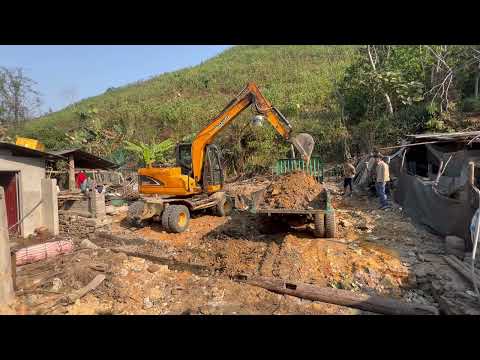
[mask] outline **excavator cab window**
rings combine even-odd
[[[177,166],[181,167],[182,174],[186,175],[190,175],[192,168],[191,143],[182,143],[177,145],[176,152],[176,160]]]
[[[220,152],[217,146],[212,144],[206,146],[203,180],[203,187],[205,188],[212,185],[223,185],[224,181],[224,175],[222,166],[221,161],[221,157]]]

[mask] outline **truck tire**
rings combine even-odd
[[[162,226],[167,232],[170,231],[169,223],[169,219],[172,206],[169,205],[168,207],[167,205],[162,213],[161,220]]]
[[[330,211],[325,213],[325,237],[328,238],[336,238],[337,234],[336,219],[335,213],[334,211]]]
[[[224,196],[224,198],[220,200],[216,206],[215,211],[217,215],[218,216],[222,217],[229,216],[233,208],[233,206],[232,202],[229,197]]]
[[[139,200],[129,205],[128,210],[127,218],[129,223],[134,226],[140,226],[141,224],[141,219],[144,209],[145,204],[144,201]]]
[[[325,214],[321,213],[316,213],[314,217],[314,236],[318,238],[324,238],[325,236]]]
[[[169,208],[171,208],[168,218],[168,222],[170,231],[177,233],[184,232],[188,227],[190,218],[190,214],[188,208],[183,205],[170,205]]]

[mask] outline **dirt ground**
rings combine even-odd
[[[151,223],[142,228],[131,228],[126,221],[126,213],[117,214],[113,219],[112,237],[98,236],[90,240],[99,247],[95,249],[82,249],[72,254],[20,267],[17,276],[17,302],[14,308],[17,314],[49,313],[54,314],[347,314],[363,314],[364,312],[350,308],[275,294],[264,289],[233,281],[228,277],[236,274],[259,275],[392,297],[407,301],[438,306],[429,286],[422,286],[440,263],[444,245],[441,239],[414,225],[397,205],[389,210],[378,210],[377,200],[365,196],[341,197],[339,184],[328,183],[324,186],[331,191],[337,216],[339,235],[337,239],[319,239],[314,237],[309,226],[288,229],[278,233],[262,233],[258,218],[247,211],[235,211],[225,219],[205,213],[194,215],[186,232],[179,234],[166,233],[159,223]],[[107,276],[100,286],[72,304],[49,308],[49,304],[69,293],[84,286],[98,274]],[[229,185],[246,196],[259,188],[253,184]],[[35,286],[35,275],[44,273],[51,275],[49,281]],[[264,180],[261,186],[269,185]]]

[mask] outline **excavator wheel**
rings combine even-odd
[[[171,205],[167,208],[170,208],[170,212],[168,218],[169,230],[176,233],[180,233],[185,231],[188,227],[190,218],[190,214],[188,208],[183,205]]]
[[[315,237],[320,238],[324,238],[325,236],[325,215],[322,213],[316,213],[314,219],[314,233]]]
[[[167,206],[163,212],[162,213],[161,221],[162,225],[162,226],[165,230],[166,231],[170,231],[169,223],[169,219],[171,211],[172,206]]]
[[[336,219],[335,212],[333,211],[329,211],[325,213],[325,237],[328,238],[336,238],[337,234]]]
[[[229,197],[224,196],[224,198],[220,200],[216,206],[215,210],[217,215],[221,217],[229,216],[233,208],[233,206],[232,202]]]

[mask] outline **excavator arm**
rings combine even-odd
[[[202,130],[198,133],[192,143],[191,151],[192,159],[192,168],[193,176],[196,182],[200,181],[202,174],[202,170],[205,152],[205,148],[208,144],[212,143],[216,136],[243,111],[251,105],[254,104],[256,111],[265,117],[268,121],[285,140],[292,142],[297,149],[302,155],[304,159],[308,161],[312,151],[306,151],[299,141],[292,137],[292,127],[288,121],[261,93],[255,83],[248,83],[246,87]]]

